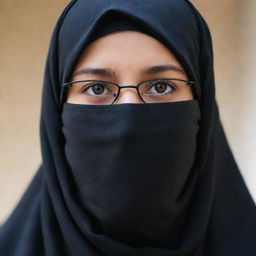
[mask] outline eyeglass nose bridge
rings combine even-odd
[[[130,85],[127,85],[123,86],[118,86],[119,88],[118,93],[115,98],[111,105],[118,99],[120,92],[121,89],[126,88],[135,88],[136,89],[139,96],[141,100],[145,103],[146,103],[141,96],[138,89],[138,86]]]

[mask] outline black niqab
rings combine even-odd
[[[241,176],[226,139],[219,117],[218,108],[215,97],[215,91],[211,37],[206,23],[190,2],[183,0],[138,1],[100,0],[89,1],[77,0],[70,3],[59,18],[52,36],[46,67],[42,98],[40,127],[42,163],[33,180],[14,211],[0,231],[0,255],[9,256],[33,255],[62,256],[96,255],[127,256],[135,255],[164,256],[228,256],[252,256],[256,255],[256,207]],[[76,62],[87,44],[106,33],[127,28],[150,34],[166,45],[175,55],[185,69],[190,79],[195,81],[195,91],[198,101],[164,103],[172,121],[171,113],[178,113],[187,117],[189,127],[194,127],[192,131],[197,132],[196,122],[199,117],[198,107],[200,107],[200,116],[193,167],[183,184],[184,190],[174,210],[179,212],[181,217],[171,219],[173,229],[170,232],[170,237],[163,236],[163,241],[153,238],[145,242],[145,236],[136,242],[118,233],[108,233],[100,223],[101,216],[92,211],[85,199],[88,194],[87,187],[78,196],[76,186],[77,182],[70,168],[70,163],[78,166],[76,161],[68,161],[66,145],[78,142],[70,135],[80,131],[81,127],[69,126],[72,122],[83,125],[90,120],[93,124],[104,120],[96,120],[93,112],[97,106],[91,106],[66,104],[61,100],[65,95],[65,89],[60,86],[69,80]],[[115,109],[126,111],[126,116],[119,115],[119,123],[130,125],[127,130],[136,132],[138,127],[149,121],[149,115],[141,121],[140,111],[162,108],[161,104],[155,107],[148,105],[120,104],[109,106],[98,106],[97,112],[104,111],[111,120]],[[161,119],[167,123],[158,123],[145,134],[153,134],[157,127],[165,128],[164,132],[173,128],[168,119]],[[173,182],[170,197],[177,201],[173,195],[177,191]],[[133,125],[126,118],[137,118],[139,122]],[[95,194],[96,201],[101,202],[103,194]],[[112,197],[116,200],[123,194],[117,193]],[[193,138],[188,137],[194,149]],[[136,193],[136,189],[131,187],[130,192]],[[127,215],[132,216],[134,208]],[[107,20],[110,25],[103,27]],[[116,22],[122,18],[123,24]],[[82,119],[76,119],[81,116],[85,113]],[[152,193],[152,199],[157,198]],[[117,136],[114,132],[111,136]],[[151,193],[155,189],[153,185]],[[137,172],[132,174],[141,175]]]

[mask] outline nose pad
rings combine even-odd
[[[120,93],[118,97],[114,103],[114,104],[131,103],[143,103],[143,102],[140,98],[136,89],[132,88],[124,88],[120,90]]]

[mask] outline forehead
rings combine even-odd
[[[170,63],[175,64],[181,68],[181,65],[170,49],[168,49],[165,45],[155,38],[147,34],[136,31],[126,30],[122,30],[120,31],[112,32],[97,39],[91,43],[85,48],[80,57],[76,69],[86,65],[95,66],[99,65],[99,64],[107,66],[114,66],[118,64],[129,67],[136,66],[153,65],[162,63]]]

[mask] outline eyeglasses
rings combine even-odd
[[[65,87],[77,86],[77,88],[83,96],[87,104],[97,104],[112,105],[117,99],[120,93],[120,90],[124,88],[132,88],[136,89],[138,94],[140,98],[144,103],[148,103],[169,102],[174,101],[174,97],[175,93],[181,93],[182,90],[186,90],[188,86],[191,86],[195,83],[192,81],[174,78],[158,78],[154,79],[151,79],[140,82],[136,86],[132,85],[121,86],[116,83],[102,80],[85,80],[75,81],[62,84]]]

